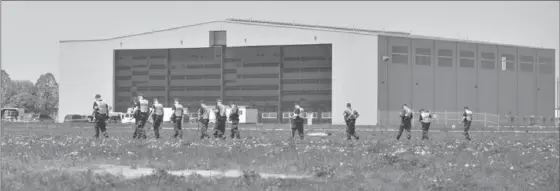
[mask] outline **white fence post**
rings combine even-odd
[[[447,112],[445,109],[444,114],[444,118],[445,122],[443,123],[445,123],[445,127],[447,127],[448,123],[447,125]]]
[[[500,129],[500,115],[501,114],[497,113],[497,120],[498,132]]]
[[[487,115],[488,114],[484,113],[484,127],[487,128]]]

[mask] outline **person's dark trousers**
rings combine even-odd
[[[465,121],[463,122],[464,126],[464,135],[467,140],[471,140],[470,136],[468,131],[470,130],[471,122],[472,121]]]
[[[231,138],[234,139],[232,138],[240,139],[240,133],[238,127],[239,120],[237,119],[232,119],[234,120],[230,120],[232,121],[231,128]]]
[[[291,120],[293,121],[292,128],[292,138],[296,137],[295,136],[296,131],[297,131],[299,135],[302,140],[304,139],[304,130],[303,128],[304,124],[304,120],[300,118],[298,118]]]
[[[399,127],[399,131],[397,135],[396,139],[399,140],[403,132],[404,129],[407,133],[407,139],[411,140],[411,124],[410,120],[405,120],[401,126]]]
[[[430,126],[431,123],[427,123],[421,122],[422,126],[422,140],[426,140],[430,138],[428,138],[428,133]]]
[[[207,132],[208,128],[209,119],[201,119],[200,122],[201,125],[200,129],[201,127],[200,131],[201,129],[201,134],[200,138],[202,139],[206,138],[210,138],[210,137]]]
[[[183,122],[182,116],[175,116],[174,131],[175,132],[173,136],[173,138],[177,138],[178,137],[182,139],[183,137],[182,124],[182,120]]]
[[[105,114],[96,114],[96,118],[97,120],[95,126],[95,133],[94,137],[96,138],[100,138],[99,137],[100,130],[102,132],[104,137],[107,138],[108,138],[108,134],[106,131],[106,123],[107,115]]]
[[[161,124],[163,121],[163,116],[159,115],[153,115],[153,121],[154,119],[153,127],[155,138],[160,138],[160,132],[159,132]]]
[[[356,119],[348,119],[346,122],[347,127],[346,132],[348,141],[349,139],[350,141],[353,136],[356,140],[359,140],[359,138],[356,134],[355,129],[355,125]]]
[[[135,132],[133,136],[135,138],[141,139],[145,139],[147,138],[144,127],[149,114],[146,112],[140,112],[136,120],[136,127]]]
[[[214,138],[225,138],[224,135],[225,133],[226,117],[217,117],[215,127]]]

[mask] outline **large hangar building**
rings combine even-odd
[[[258,109],[263,122],[287,122],[287,113],[293,110],[293,103],[297,101],[309,112],[314,112],[314,123],[321,122],[344,124],[342,114],[348,101],[361,112],[360,125],[398,124],[398,111],[404,103],[417,111],[421,108],[439,112],[456,112],[467,106],[477,113],[547,116],[554,116],[555,87],[554,49],[548,49],[412,35],[407,33],[249,20],[228,19],[106,39],[61,41],[59,45],[60,53],[60,100],[59,119],[63,120],[66,114],[81,114],[90,112],[94,94],[101,94],[113,107],[116,112],[125,112],[137,90],[150,98],[156,97],[169,108],[175,96],[194,113],[198,107],[198,101],[203,100],[213,103],[218,97],[226,101],[235,100],[238,105],[252,106]]]

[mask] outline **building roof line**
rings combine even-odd
[[[277,22],[269,21],[251,20],[235,19],[229,18],[231,19],[220,20],[200,23],[175,27],[147,32],[132,34],[109,38],[90,39],[72,40],[63,40],[59,41],[60,43],[77,42],[83,42],[106,41],[113,40],[156,33],[191,27],[203,25],[214,23],[222,23],[245,24],[265,26],[271,26],[286,27],[302,29],[309,30],[318,30],[323,31],[338,32],[358,34],[372,34],[376,35],[379,33],[397,34],[404,35],[409,35],[409,33],[393,31],[382,31],[366,29],[357,28],[351,29],[353,28],[338,27],[330,26],[314,25],[310,25],[298,23],[293,23]]]
[[[517,45],[501,43],[491,42],[487,41],[469,40],[453,38],[442,37],[438,37],[421,35],[406,35],[386,34],[379,34],[379,36],[384,36],[397,37],[413,39],[435,40],[446,41],[460,43],[482,44],[485,45],[505,46],[521,48],[537,49],[542,50],[555,50],[554,48],[538,47],[522,45]]]
[[[60,43],[75,42],[85,42],[102,41],[106,41],[119,39],[131,37],[144,35],[149,34],[174,30],[184,28],[191,27],[208,24],[215,23],[224,22],[220,20],[216,21],[212,21],[194,24],[168,28],[146,32],[139,33],[128,35],[119,36],[110,38],[89,39],[73,40],[63,40],[59,41]]]
[[[375,30],[358,28],[338,27],[333,26],[315,25],[297,23],[293,22],[293,23],[282,22],[272,21],[254,20],[250,19],[251,20],[243,19],[229,18],[225,21],[230,21],[244,23],[258,24],[262,24],[280,26],[288,26],[297,28],[314,29],[325,29],[337,31],[356,32],[375,33],[373,34],[382,33],[398,34],[403,35],[410,35],[410,33],[397,31],[393,31]]]
[[[74,40],[62,40],[58,43],[85,42],[94,42],[115,40],[120,39],[156,33],[203,25],[215,23],[225,23],[240,24],[273,27],[278,27],[293,28],[307,30],[323,31],[361,35],[376,35],[409,38],[416,39],[439,40],[450,41],[462,43],[474,43],[491,45],[508,46],[526,48],[546,50],[556,50],[552,48],[537,47],[522,45],[516,45],[482,41],[458,39],[454,38],[439,37],[419,35],[413,35],[409,33],[396,31],[385,31],[366,29],[341,27],[317,25],[312,25],[297,23],[292,23],[246,19],[229,18],[224,20],[218,20],[174,27],[146,32],[107,38]]]

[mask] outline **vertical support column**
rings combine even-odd
[[[456,99],[455,97],[456,103],[456,107],[454,112],[460,111],[460,107],[461,108],[458,104],[459,96],[459,88],[460,90],[459,84],[459,80],[458,73],[460,61],[460,50],[458,44],[458,42],[455,42],[456,47],[455,50],[454,58],[455,62],[453,66],[454,68],[455,66],[455,74],[456,80],[455,78],[456,86],[455,84],[456,95]]]
[[[115,110],[113,111],[116,111],[116,105],[117,101],[116,101],[118,97],[117,95],[117,91],[116,76],[116,66],[117,54],[117,50],[113,50],[113,69],[112,67],[113,73],[112,77],[113,93],[113,99],[112,106]]]
[[[475,90],[476,94],[475,94],[476,99],[475,103],[476,111],[477,114],[472,116],[478,116],[475,118],[478,118],[480,113],[479,106],[480,105],[479,102],[479,75],[480,57],[481,57],[479,51],[479,44],[476,44],[475,54],[475,58],[474,62],[475,66],[474,67],[476,74]],[[475,121],[473,118],[472,121]],[[479,122],[478,124],[480,124]]]
[[[167,49],[167,56],[166,63],[167,73],[166,77],[167,81],[166,86],[166,101],[167,107],[170,107],[172,104],[170,97],[170,91],[171,73],[171,49]]]
[[[433,99],[432,108],[431,112],[434,113],[436,112],[436,100],[435,96],[437,92],[436,91],[436,77],[437,73],[436,69],[438,62],[438,56],[436,48],[436,42],[437,41],[433,40],[432,49],[431,61],[431,65],[433,70],[433,89],[432,87],[433,95],[432,93]]]
[[[226,103],[224,99],[225,97],[225,65],[224,67],[225,61],[225,49],[226,49],[224,45],[219,45],[221,46],[217,46],[214,48],[218,48],[220,53],[219,58],[220,65],[221,69],[221,84],[220,82],[221,87],[221,91],[220,98],[222,101],[222,102]]]
[[[280,46],[280,52],[279,57],[280,55],[279,68],[279,77],[278,96],[277,115],[278,124],[281,124],[282,122],[282,95],[283,81],[282,83],[283,75],[283,69],[284,65],[283,61],[284,55],[284,46]]]
[[[516,92],[519,92],[519,81],[520,63],[519,48],[515,47],[516,51],[516,54],[514,58],[514,67],[516,71]],[[516,115],[519,116],[519,109],[520,111],[519,104],[519,97],[518,93],[515,94],[516,100]],[[499,115],[500,111],[498,109],[498,118],[500,117]],[[506,63],[506,68],[507,66],[507,61]],[[498,104],[499,106],[499,101]]]

